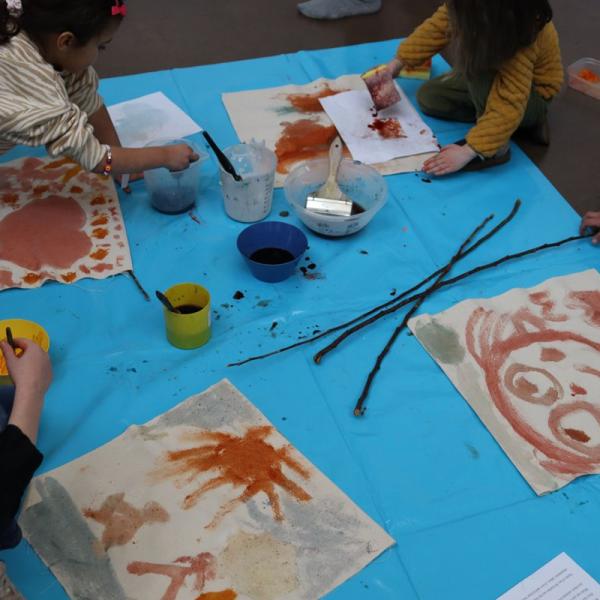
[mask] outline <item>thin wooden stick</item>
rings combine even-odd
[[[268,358],[282,353],[314,342],[355,324],[375,313],[383,309],[400,302],[404,298],[411,294],[428,283],[441,273],[443,269],[442,267],[423,280],[412,287],[406,290],[391,300],[375,307],[353,319],[328,329],[320,333],[309,338],[264,354],[253,356],[238,362],[231,363],[226,366],[230,367],[242,366],[251,362]],[[521,206],[521,200],[517,198],[509,215],[489,232],[465,251],[463,256],[466,256],[474,251],[482,244],[489,239],[510,222],[516,215]]]
[[[364,405],[374,380],[378,373],[384,360],[398,337],[407,324],[409,320],[416,312],[427,298],[439,289],[440,285],[456,263],[461,260],[465,249],[472,241],[489,221],[494,217],[491,215],[482,222],[461,245],[431,286],[422,292],[412,307],[407,313],[399,326],[395,330],[383,349],[378,356],[374,365],[370,372],[354,410],[354,415],[359,416],[363,415],[365,410]]]
[[[134,282],[137,287],[143,295],[146,300],[146,301],[150,302],[151,300],[149,295],[142,285],[141,283],[135,274],[133,270],[127,270],[128,274],[130,275]]]

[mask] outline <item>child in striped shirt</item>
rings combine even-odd
[[[98,92],[98,77],[92,65],[117,31],[126,12],[126,5],[120,0],[0,0],[0,155],[17,144],[32,146],[45,145],[51,157],[66,156],[78,162],[84,169],[98,173],[120,175],[161,167],[176,170],[185,169],[199,157],[186,144],[136,149],[122,147],[108,112]]]

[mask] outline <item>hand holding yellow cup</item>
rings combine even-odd
[[[48,334],[43,327],[36,323],[31,321],[20,319],[8,319],[0,321],[0,340],[6,340],[6,331],[9,327],[14,338],[23,338],[32,340],[36,343],[47,353],[50,345],[50,340]],[[12,385],[12,381],[9,375],[4,355],[0,351],[0,385]]]

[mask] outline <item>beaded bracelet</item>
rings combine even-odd
[[[111,174],[112,170],[112,152],[111,148],[107,148],[106,154],[105,165],[103,173],[104,176],[107,177]]]

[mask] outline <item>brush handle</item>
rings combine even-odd
[[[337,176],[342,157],[342,143],[341,139],[338,135],[332,143],[329,150],[329,173],[326,185],[337,184]]]
[[[158,290],[156,290],[155,294],[159,301],[166,307],[168,311],[180,314],[180,311],[174,307],[170,301],[163,293]]]
[[[238,174],[230,161],[217,145],[207,131],[203,131],[202,133],[207,142],[215,154],[222,168],[228,173],[237,181],[241,181],[242,179],[240,175]]]
[[[17,351],[17,347],[14,341],[12,331],[10,327],[6,327],[6,340],[7,342],[13,350],[13,351]]]

